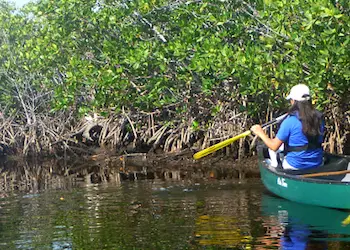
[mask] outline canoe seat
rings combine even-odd
[[[282,168],[277,171],[282,172],[288,174],[299,175],[316,173],[321,172],[329,172],[347,170],[349,162],[349,159],[340,157],[329,156],[325,155],[324,165],[317,167],[308,169],[294,170],[282,169]]]

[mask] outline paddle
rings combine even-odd
[[[342,225],[346,226],[346,225],[350,224],[350,215],[342,221]]]
[[[328,172],[317,173],[309,174],[299,175],[302,177],[307,178],[314,177],[325,176],[338,175],[350,173],[350,170],[344,170],[340,171]]]
[[[251,134],[251,131],[249,130],[243,133],[233,137],[221,142],[211,146],[194,154],[193,157],[196,160],[201,158],[216,151],[225,147],[231,144],[237,140],[241,138],[245,137]],[[287,114],[284,114],[262,125],[263,128],[275,124],[279,122],[285,118]]]

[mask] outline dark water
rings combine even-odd
[[[49,190],[33,193],[13,192],[0,199],[0,249],[350,249],[350,226],[342,225],[342,221],[350,214],[349,212],[302,205],[277,198],[267,194],[259,179],[252,179],[242,182],[232,180],[228,181],[209,180],[200,182],[186,181],[165,181],[157,180],[126,181],[121,183],[91,184],[57,190]]]

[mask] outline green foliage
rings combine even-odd
[[[0,45],[0,86],[3,94],[0,98],[1,106],[14,102],[11,88],[5,83],[4,76],[16,72],[19,82],[28,74],[38,76],[32,82],[33,86],[40,89],[53,90],[52,110],[75,109],[82,113],[93,111],[105,112],[112,108],[120,111],[123,106],[146,111],[177,103],[194,106],[197,98],[212,97],[219,84],[234,77],[236,86],[248,101],[248,110],[254,113],[270,107],[277,109],[285,105],[283,97],[294,83],[305,82],[310,86],[319,105],[326,103],[330,95],[325,90],[330,84],[337,94],[344,95],[349,92],[350,67],[349,8],[347,1],[310,0],[302,1],[231,1],[213,0],[191,1],[141,0],[117,2],[109,1],[42,0],[37,3],[27,5],[18,12],[2,0],[0,7],[0,32],[5,34]],[[210,109],[214,116],[218,108],[215,101]]]

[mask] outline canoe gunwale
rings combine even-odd
[[[344,182],[340,180],[318,179],[320,178],[314,177],[312,178],[302,177],[302,175],[295,175],[283,172],[278,171],[276,168],[272,167],[267,163],[263,160],[259,160],[262,167],[263,167],[269,171],[270,172],[280,177],[291,179],[298,181],[304,182],[319,183],[333,185],[350,185],[350,182]]]

